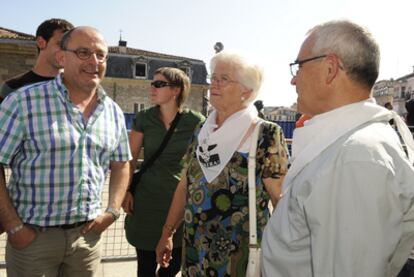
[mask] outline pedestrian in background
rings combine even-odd
[[[407,101],[405,105],[407,112],[406,118],[406,122],[409,127],[411,132],[414,134],[414,99],[410,99],[412,100]]]

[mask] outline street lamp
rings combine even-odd
[[[224,49],[224,47],[223,43],[219,42],[216,42],[215,46],[214,44],[214,49],[216,53],[216,54],[220,52]]]

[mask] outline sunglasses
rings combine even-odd
[[[165,81],[160,80],[156,80],[156,81],[151,82],[151,86],[157,88],[162,88],[168,86],[176,86],[178,85],[174,83],[170,83]]]

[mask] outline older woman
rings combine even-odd
[[[262,72],[257,66],[250,64],[242,57],[233,53],[221,52],[213,57],[211,64],[211,77],[210,100],[214,110],[200,129],[196,129],[193,140],[183,160],[184,168],[169,211],[157,249],[157,261],[165,268],[170,262],[174,232],[184,218],[183,276],[244,276],[248,260],[249,244],[247,161],[252,132],[258,120],[257,112],[252,103],[257,95],[262,79]],[[269,216],[268,203],[270,198],[275,205],[280,194],[280,186],[287,169],[287,149],[281,128],[274,123],[264,122],[260,128],[257,152],[256,180],[258,241],[260,242],[262,233]]]
[[[140,112],[136,115],[130,135],[130,146],[133,157],[132,165],[134,169],[142,145],[144,149],[144,165],[157,151],[173,121],[179,116],[174,132],[163,151],[154,162],[143,174],[134,194],[128,192],[122,205],[128,215],[125,226],[127,241],[136,248],[138,264],[138,276],[155,276],[157,267],[155,249],[159,238],[162,232],[162,226],[166,218],[171,201],[179,179],[179,174],[182,168],[180,161],[185,153],[195,127],[204,119],[202,115],[187,109],[183,109],[183,105],[189,94],[190,88],[190,81],[184,72],[177,68],[163,67],[155,71],[150,93],[151,101],[155,106]],[[175,276],[180,269],[181,247],[182,236],[178,235],[175,239],[175,247],[172,254],[174,258],[172,264],[169,268],[161,268],[158,272],[159,276]]]

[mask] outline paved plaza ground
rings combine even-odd
[[[115,277],[120,276],[125,277],[132,276],[136,276],[136,269],[137,271],[136,262],[134,261],[123,261],[121,262],[105,262],[101,264],[101,267],[99,271],[98,277]],[[6,277],[6,271],[3,267],[1,270],[0,268],[0,277]]]

